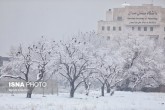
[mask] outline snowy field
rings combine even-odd
[[[31,99],[29,99],[25,98],[25,94],[16,94],[12,97],[11,94],[0,94],[0,110],[165,110],[165,93],[153,93],[133,92],[117,92],[112,96],[108,95],[107,93],[105,97],[97,97],[99,96],[99,92],[93,92],[88,97],[83,94],[75,94],[75,98],[70,98],[68,97],[68,93],[59,94],[59,96],[55,95],[46,95],[46,97],[42,97],[42,95],[37,94],[33,94]]]

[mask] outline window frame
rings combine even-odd
[[[122,31],[122,29],[120,25],[119,27],[119,31]]]
[[[122,16],[118,16],[117,19],[117,21],[122,21],[122,19],[123,21]]]
[[[138,27],[138,31],[141,31],[141,27]]]
[[[116,31],[116,27],[114,25],[113,27],[113,31]]]
[[[107,26],[107,31],[110,31],[110,26]]]
[[[144,27],[144,31],[147,31],[147,27]]]
[[[150,31],[153,32],[154,28],[152,27],[150,27]]]
[[[107,40],[110,40],[110,36],[107,36]]]
[[[135,29],[135,27],[132,27],[132,31],[136,30]]]
[[[101,30],[104,31],[105,30],[105,26],[102,26]]]

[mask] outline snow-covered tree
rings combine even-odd
[[[111,89],[117,86],[118,83],[122,81],[124,76],[123,77],[122,68],[120,68],[120,62],[123,62],[122,61],[122,60],[120,56],[116,52],[115,54],[112,52],[110,47],[108,48],[100,48],[100,52],[99,50],[95,53],[94,57],[95,55],[96,64],[95,68],[96,72],[95,77],[101,84],[101,95],[104,96],[104,90],[106,85],[107,89],[107,92],[110,92],[110,88]],[[118,58],[116,57],[117,55],[118,57]],[[118,60],[120,59],[120,61]]]
[[[155,41],[152,40],[152,39],[145,37],[147,38],[141,37],[136,37],[134,38],[129,38],[124,42],[123,43],[121,49],[121,53],[122,53],[125,60],[124,68],[124,72],[125,72],[130,75],[130,87],[134,90],[136,90],[146,86],[155,86],[160,84],[159,80],[161,76],[160,70],[161,72],[162,70],[164,65],[162,61],[164,61],[163,57],[162,56],[162,50],[160,46],[156,45]]]
[[[52,50],[50,44],[52,43],[46,42],[42,37],[42,40],[34,44],[27,47],[23,47],[21,44],[18,48],[11,51],[11,55],[10,60],[12,60],[2,67],[2,73],[1,78],[6,77],[15,79],[19,79],[25,82],[38,82],[42,81],[45,76],[49,76],[55,71],[51,69],[52,64],[52,56],[51,52]],[[33,86],[35,85],[28,85],[27,88],[27,98],[31,98],[32,92],[35,87]]]
[[[76,38],[72,38],[72,40],[71,41],[66,43],[60,42],[59,47],[59,53],[58,51],[59,59],[59,74],[66,78],[70,85],[70,97],[74,97],[74,94],[77,88],[88,78],[89,78],[92,73],[90,71],[89,67],[91,63],[90,59],[89,48],[87,42],[85,42],[81,41]]]
[[[54,52],[54,48],[56,48],[55,41],[50,41],[50,42],[45,39],[42,36],[42,39],[36,43],[32,45],[31,49],[34,51],[32,51],[33,53],[33,61],[35,66],[33,67],[38,70],[37,79],[35,82],[39,82],[41,81],[43,82],[49,80],[52,76],[57,70],[56,65],[55,65],[57,60],[55,54],[52,52]],[[44,87],[43,89],[43,97],[44,95]]]

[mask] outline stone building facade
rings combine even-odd
[[[109,9],[106,13],[106,19],[107,20],[103,21],[104,20],[98,21],[98,34],[102,36],[108,40],[116,36],[131,36],[135,35],[140,36],[148,36],[152,38],[159,39],[164,39],[165,41],[165,8],[163,8],[160,6],[155,6],[152,4],[144,4],[141,6],[132,6],[124,4],[123,7],[119,8]]]

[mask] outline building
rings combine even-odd
[[[102,36],[108,40],[114,37],[119,36],[131,36],[135,35],[140,36],[149,36],[150,38],[159,39],[164,39],[165,41],[165,8],[163,8],[160,6],[155,6],[152,4],[144,4],[141,6],[132,6],[128,4],[124,3],[120,8],[109,9],[106,13],[106,19],[107,20],[103,21],[104,20],[98,21],[98,34]]]
[[[6,61],[7,62],[11,60],[7,57],[1,57],[0,55],[0,67],[4,65],[2,64]]]

